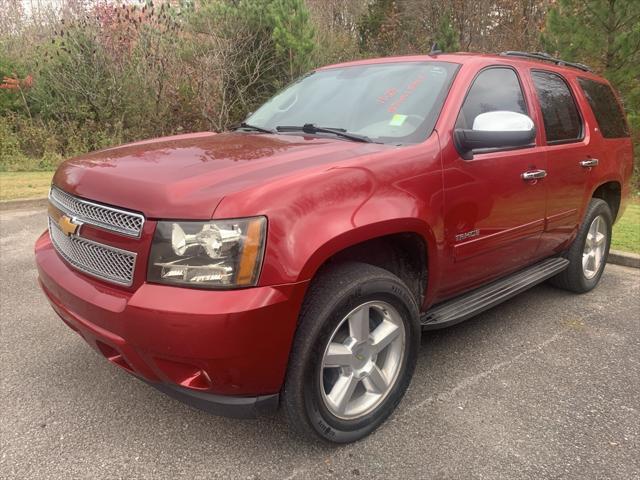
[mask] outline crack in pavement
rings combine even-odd
[[[414,404],[403,408],[397,418],[401,418],[425,406],[433,403],[437,401],[449,401],[459,392],[469,387],[477,384],[482,380],[490,376],[496,372],[510,366],[518,361],[523,357],[542,351],[547,346],[557,341],[568,329],[562,329],[546,340],[525,351],[521,352],[512,358],[492,365],[489,369],[474,375],[465,378],[452,388],[447,391],[438,394],[434,396],[430,396]]]

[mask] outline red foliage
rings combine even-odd
[[[136,7],[123,5],[119,6],[111,4],[99,4],[94,7],[93,13],[99,25],[102,43],[113,59],[120,60],[129,55],[135,46],[138,35],[136,18]]]
[[[28,89],[33,85],[33,76],[29,74],[23,79],[18,78],[18,77],[15,73],[11,76],[4,76],[1,84],[0,85],[0,89],[8,90],[15,92]]]

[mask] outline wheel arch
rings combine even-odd
[[[596,186],[592,193],[591,198],[598,198],[604,200],[609,206],[611,210],[614,222],[617,220],[621,205],[622,199],[622,183],[616,179],[603,181],[603,182]]]
[[[324,269],[338,262],[349,261],[356,261],[377,266],[391,272],[403,280],[414,295],[418,306],[422,305],[427,285],[430,263],[435,257],[436,240],[432,229],[425,223],[415,218],[400,218],[383,222],[362,226],[337,236],[318,247],[309,258],[300,272],[301,279],[313,279]]]

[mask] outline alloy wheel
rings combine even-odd
[[[605,219],[599,214],[591,224],[586,237],[582,260],[583,273],[588,280],[594,278],[599,271],[604,259],[607,240],[607,225]]]
[[[403,362],[405,347],[405,328],[404,323],[398,311],[388,303],[380,301],[372,301],[360,305],[344,317],[332,334],[323,356],[320,372],[321,391],[324,404],[331,413],[340,419],[353,420],[368,414],[381,404],[395,385]]]

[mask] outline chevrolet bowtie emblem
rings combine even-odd
[[[66,236],[76,235],[82,223],[77,221],[74,219],[63,213],[51,204],[49,206],[49,215],[51,218],[58,226]]]
[[[80,225],[76,224],[72,219],[65,215],[62,215],[58,220],[58,224],[61,229],[66,236],[70,236],[76,234]]]

